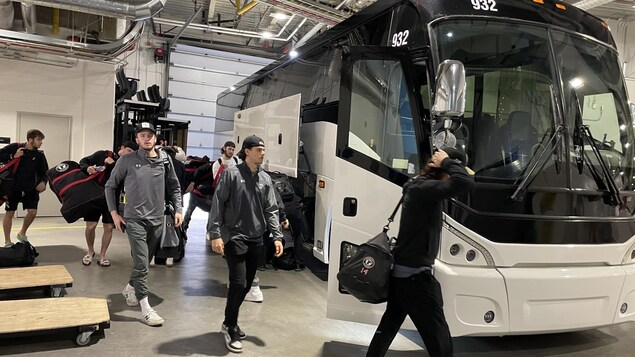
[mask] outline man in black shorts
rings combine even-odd
[[[103,267],[108,267],[111,263],[106,257],[106,252],[112,239],[113,229],[113,220],[109,211],[104,197],[103,211],[86,214],[83,220],[86,222],[85,235],[88,249],[86,254],[82,259],[82,264],[86,266],[90,265],[95,254],[94,245],[97,226],[101,215],[103,227],[103,232],[100,252],[97,264]],[[115,154],[107,150],[100,150],[80,160],[80,167],[89,175],[97,174],[99,172],[104,172],[103,177],[99,177],[96,182],[102,186],[104,186],[108,179],[115,162],[118,158],[129,153],[136,151],[139,147],[135,142],[127,141],[120,146],[119,151]]]
[[[22,202],[23,209],[28,211],[24,218],[21,230],[17,234],[18,241],[26,241],[27,237],[26,232],[36,217],[39,198],[39,194],[45,190],[46,186],[46,172],[48,169],[48,164],[45,156],[43,152],[39,150],[45,137],[41,131],[36,129],[32,129],[27,132],[27,142],[23,144],[14,143],[6,146],[0,150],[0,162],[6,163],[14,159],[20,158],[17,170],[14,175],[15,183],[14,189],[8,197],[5,208],[6,212],[3,221],[3,228],[5,240],[5,247],[10,247],[12,244],[10,236],[11,232],[13,218],[20,202]]]

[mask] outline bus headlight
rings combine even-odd
[[[635,264],[635,245],[633,246],[631,246],[627,251],[622,261],[622,264]]]
[[[495,267],[493,256],[488,252],[486,248],[451,225],[444,219],[443,223],[442,244],[442,249],[438,259],[450,264],[459,265]]]

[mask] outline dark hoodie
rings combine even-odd
[[[442,206],[444,200],[470,188],[474,182],[472,178],[461,164],[454,160],[447,158],[441,162],[441,169],[450,175],[450,179],[446,181],[433,179],[423,176],[416,177],[405,184],[403,190],[404,198],[401,215],[399,232],[393,254],[395,264],[416,268],[432,266],[438,253],[442,219]]]

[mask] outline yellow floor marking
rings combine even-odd
[[[86,227],[84,226],[52,226],[48,227],[31,227],[28,229],[29,231],[34,230],[39,230],[58,229],[83,229]],[[13,228],[12,231],[18,231],[21,229],[19,228]],[[3,230],[1,229],[0,229],[1,232]]]

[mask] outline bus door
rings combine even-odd
[[[429,131],[430,123],[423,118],[422,89],[425,85],[418,78],[427,78],[425,66],[413,65],[408,51],[402,48],[382,47],[345,47],[342,51],[340,101],[338,117],[336,153],[331,206],[332,215],[329,254],[327,317],[337,319],[369,323],[377,323],[383,311],[383,306],[364,304],[342,290],[338,283],[336,276],[345,259],[353,254],[357,246],[373,237],[380,232],[401,196],[402,186],[408,179],[418,173],[422,158],[428,160],[430,153]],[[397,236],[399,213],[389,231],[389,236]]]

